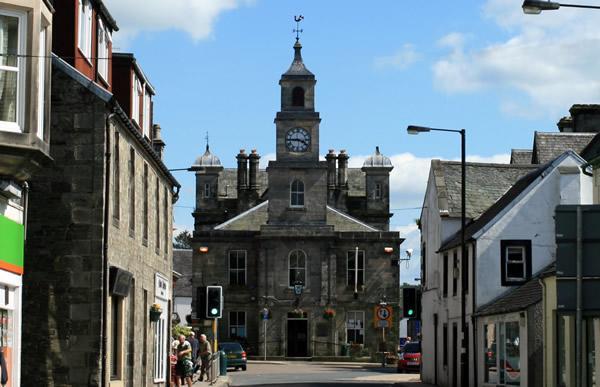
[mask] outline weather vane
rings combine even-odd
[[[294,19],[297,24],[297,28],[292,31],[296,33],[296,41],[299,41],[300,33],[303,33],[303,29],[300,29],[300,23],[304,18],[304,16],[300,15],[298,16],[294,16]]]

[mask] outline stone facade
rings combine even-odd
[[[301,45],[296,41],[294,62],[281,79],[281,110],[275,118],[277,158],[270,162],[266,171],[258,170],[259,153],[241,151],[236,157],[239,167],[234,171],[226,170],[208,148],[191,168],[196,171],[197,187],[193,251],[193,316],[202,317],[197,305],[199,287],[216,284],[223,286],[225,304],[218,331],[219,341],[240,340],[250,355],[265,355],[276,357],[340,356],[346,353],[345,345],[353,343],[352,354],[376,356],[383,330],[375,326],[374,309],[385,298],[394,308],[393,323],[387,333],[391,350],[395,350],[397,331],[399,286],[398,269],[399,247],[402,240],[397,232],[389,232],[389,173],[393,167],[389,159],[377,151],[361,169],[348,170],[348,153],[330,151],[325,162],[319,160],[319,113],[315,111],[315,77],[304,65],[301,55]],[[196,322],[207,332],[210,321],[197,318]],[[271,312],[267,322],[260,318],[264,307]],[[326,309],[335,310],[335,318],[329,319],[323,315]],[[294,285],[302,286],[302,295],[295,294]],[[358,279],[355,293],[355,275]]]
[[[52,85],[52,166],[36,175],[36,183],[31,186],[31,208],[26,251],[32,258],[26,263],[23,350],[28,356],[23,365],[24,386],[136,386],[165,385],[167,364],[160,367],[164,375],[155,375],[155,358],[167,360],[166,349],[169,343],[168,320],[170,293],[168,287],[172,271],[172,206],[176,182],[147,142],[120,109],[111,94],[91,83],[60,59],[54,57]],[[158,323],[149,322],[149,307],[154,303],[164,304],[163,314]],[[114,284],[116,273],[125,274],[120,293]],[[133,211],[130,206],[130,187],[135,191]],[[130,154],[134,155],[134,169],[130,170]]]

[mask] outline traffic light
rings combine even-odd
[[[420,290],[415,287],[403,287],[403,317],[405,318],[420,319],[421,305],[421,294]]]
[[[206,318],[213,319],[217,319],[222,317],[223,299],[223,293],[222,286],[207,286],[206,291]]]

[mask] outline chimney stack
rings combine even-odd
[[[249,174],[249,189],[252,191],[258,191],[259,187],[257,179],[258,179],[259,161],[260,157],[256,149],[253,149],[249,157],[249,165],[250,169]]]
[[[165,144],[161,137],[161,128],[159,124],[154,124],[153,127],[153,133],[152,146],[155,152],[159,155],[160,159],[164,158],[163,157],[164,150],[165,146]]]
[[[336,178],[336,163],[337,157],[334,149],[330,149],[328,154],[326,155],[327,169],[327,184],[329,190],[335,190],[337,186]]]
[[[346,150],[341,150],[337,157],[338,161],[338,189],[342,190],[347,189],[347,169],[349,156],[347,155]]]
[[[240,153],[236,157],[238,163],[237,172],[237,185],[238,197],[241,197],[241,193],[246,190],[247,190],[248,186],[248,155],[246,154],[244,149],[240,149]]]

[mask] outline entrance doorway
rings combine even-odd
[[[287,357],[308,357],[308,320],[304,318],[305,319],[288,319],[287,324]]]

